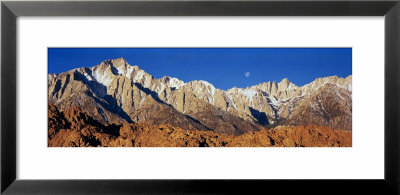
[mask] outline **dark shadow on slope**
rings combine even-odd
[[[201,122],[194,118],[188,115],[184,115],[187,117],[197,123],[204,127],[206,130],[210,131],[213,130],[209,128],[201,123]]]
[[[122,126],[123,125],[110,124],[112,125],[104,126],[103,125],[104,132],[102,133],[106,133],[116,137],[119,137],[120,135],[120,130]]]
[[[268,125],[269,123],[267,116],[265,112],[261,112],[251,107],[249,107],[249,109],[253,117],[256,118],[258,123],[262,125]]]
[[[94,101],[99,104],[110,112],[115,114],[126,120],[129,123],[133,123],[133,121],[129,115],[125,112],[117,104],[117,100],[112,96],[107,94],[107,88],[103,85],[96,81],[92,81],[88,80],[85,76],[78,72],[76,72],[76,81],[78,78],[87,84],[95,95],[90,92],[87,92],[87,95],[93,98]],[[136,86],[140,90],[149,95],[155,100],[159,103],[167,106],[172,109],[176,110],[172,105],[168,104],[160,99],[159,98],[157,93],[147,88],[143,87],[140,83],[136,83],[132,82],[132,85]],[[209,130],[211,129],[204,125],[200,122],[192,117],[182,114],[190,120],[200,125],[205,129]],[[88,75],[92,75],[91,69],[85,67],[84,71],[88,73]],[[100,97],[107,101],[103,101],[97,97]]]
[[[99,132],[104,133],[117,137],[120,135],[120,128],[123,126],[121,125],[112,124],[108,125],[104,125],[99,122],[93,118],[88,114],[84,111],[81,112],[86,115],[87,115],[88,120],[85,122],[89,125],[94,126],[101,130],[101,131]]]
[[[64,84],[61,89],[61,94],[63,94],[66,88],[66,87],[69,83],[70,79],[70,75],[69,74],[66,76],[66,80]]]
[[[90,146],[96,147],[101,146],[101,142],[97,139],[94,137],[82,137],[82,138],[84,142],[85,143],[89,143]]]
[[[120,128],[123,126],[121,125],[112,124],[108,125],[104,125],[92,117],[86,112],[80,108],[76,114],[72,119],[72,122],[70,117],[69,121],[65,116],[65,112],[60,112],[56,107],[56,111],[61,118],[67,122],[64,127],[60,127],[60,129],[71,129],[72,127],[72,123],[83,122],[83,127],[87,126],[91,126],[95,127],[100,130],[101,133],[106,133],[113,136],[118,137],[120,134]],[[92,146],[100,145],[101,144],[96,142],[99,140],[87,138],[88,140],[84,141],[91,143]]]
[[[144,92],[148,95],[151,95],[157,102],[167,105],[171,107],[172,106],[168,104],[160,99],[159,98],[157,93],[147,88],[146,88],[143,86],[141,84],[132,82],[133,84],[134,85],[139,89]]]
[[[152,98],[158,102],[169,107],[177,112],[182,114],[187,117],[194,122],[197,123],[203,127],[207,130],[213,130],[206,126],[196,119],[186,114],[184,114],[178,111],[171,105],[163,101],[158,97],[158,93],[155,92],[149,89],[144,87],[139,83],[134,83],[132,82],[138,89],[144,92],[148,95],[151,95]]]
[[[55,87],[51,95],[52,96],[54,96],[61,88],[61,80],[57,80],[55,86]],[[58,95],[55,97],[59,98]]]
[[[110,62],[111,72],[115,75],[121,75],[117,72],[119,71],[114,67],[114,64]]]
[[[123,111],[120,107],[117,106],[117,102],[112,96],[108,95],[102,98],[106,100],[106,102],[102,101],[98,98],[93,95],[94,94],[90,92],[86,92],[86,93],[89,97],[93,98],[94,101],[99,104],[108,111],[119,116],[125,120],[129,123],[133,123],[132,119],[131,119],[127,113]]]
[[[101,105],[105,109],[110,112],[119,116],[124,119],[129,123],[134,123],[130,116],[119,107],[115,98],[107,94],[107,87],[102,84],[94,80],[88,80],[82,73],[75,71],[74,76],[76,80],[80,80],[88,85],[91,90],[85,93],[90,97],[97,103]],[[136,86],[140,90],[147,94],[147,95],[151,95],[152,98],[159,103],[167,106],[179,113],[180,113],[195,123],[196,123],[203,127],[207,130],[211,130],[210,128],[204,125],[199,121],[190,116],[184,114],[178,111],[171,105],[163,101],[159,98],[157,93],[147,88],[143,87],[140,83],[136,83],[132,82],[132,85]],[[88,75],[92,75],[92,71],[88,68],[84,68],[84,70]],[[113,130],[110,131],[113,132]]]
[[[163,101],[158,97],[158,93],[155,92],[147,88],[146,88],[139,83],[134,83],[132,80],[132,84],[134,85],[139,89],[144,92],[148,95],[151,95],[153,99],[160,103],[168,106],[174,109],[173,106]]]
[[[95,102],[99,104],[108,111],[119,116],[125,120],[129,123],[133,123],[132,119],[130,118],[128,114],[121,109],[117,104],[117,100],[110,95],[107,94],[107,88],[103,85],[102,84],[95,81],[91,81],[87,79],[84,75],[77,71],[76,72],[75,70],[74,75],[75,80],[85,82],[91,90],[91,91],[86,92],[87,95],[92,98]],[[90,75],[92,74],[91,70],[87,68],[83,69]],[[102,98],[107,101],[101,101],[98,97]]]
[[[273,111],[275,116],[275,119],[278,123],[279,119],[279,116],[277,111],[274,107],[273,105],[272,107],[272,103],[270,97],[267,93],[263,92],[262,92],[264,96],[269,97],[265,100],[267,100],[267,102],[270,106]]]

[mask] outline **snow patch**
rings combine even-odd
[[[135,83],[136,82],[141,81],[144,77],[145,72],[142,70],[138,71],[138,72],[133,79]]]
[[[279,106],[280,104],[280,102],[275,98],[269,98],[270,102],[271,105],[275,106]]]
[[[229,100],[229,103],[232,104],[232,105],[237,111],[238,108],[236,104],[233,100],[231,95],[229,93],[225,93]],[[229,106],[228,110],[230,108]]]
[[[111,83],[113,79],[111,75],[106,74],[107,70],[111,67],[107,67],[106,70],[101,73],[99,73],[99,70],[96,71],[94,75],[95,79],[100,83],[108,87],[110,83]]]
[[[206,81],[202,80],[199,81],[205,85],[208,92],[211,96],[211,98],[208,98],[209,102],[211,102],[213,105],[214,101],[214,96],[216,88],[210,83]]]
[[[185,85],[186,84],[182,81],[176,78],[170,78],[168,83],[169,87],[178,89],[180,87]]]
[[[158,95],[159,95],[164,91],[165,87],[166,86],[162,83],[160,83],[161,85],[161,87],[158,91]]]
[[[348,90],[351,91],[352,91],[352,84],[348,84]]]
[[[215,87],[210,83],[206,81],[202,80],[199,81],[205,85],[207,86],[205,87],[210,87],[212,90],[212,88],[215,89]]]
[[[254,90],[250,89],[250,90],[241,91],[241,94],[245,95],[246,97],[251,99],[255,96],[257,92]]]
[[[92,81],[93,80],[90,75],[88,75],[85,71],[84,76],[88,79],[86,80]]]
[[[127,69],[126,75],[125,76],[129,78],[131,78],[131,75],[134,70],[134,67],[132,66],[128,66]]]
[[[118,71],[118,75],[123,75],[124,71],[121,67],[116,67],[117,71]]]

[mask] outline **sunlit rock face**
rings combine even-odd
[[[304,86],[297,86],[286,78],[279,82],[269,81],[245,88],[232,88],[225,91],[217,88],[207,81],[191,81],[186,83],[179,79],[167,76],[157,79],[137,66],[132,66],[124,58],[102,61],[99,65],[90,68],[84,67],[57,74],[48,74],[48,93],[49,103],[53,104],[61,111],[77,106],[90,116],[103,124],[117,124],[139,122],[155,124],[163,124],[168,123],[187,130],[205,130],[228,134],[239,135],[251,131],[255,131],[273,125],[304,125],[311,124],[325,126],[341,130],[352,130],[352,77],[342,78],[335,76],[319,78]]]

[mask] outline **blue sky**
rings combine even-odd
[[[264,82],[271,81],[280,81],[284,78],[288,78],[292,82],[300,86],[312,82],[315,78],[336,75],[340,77],[346,77],[352,74],[352,48],[48,48],[48,69],[49,73],[58,73],[63,72],[80,67],[91,67],[99,64],[104,60],[124,57],[129,64],[138,66],[155,77],[160,78],[166,75],[178,78],[186,82],[194,80],[205,80],[215,85],[215,87],[226,90],[235,86],[243,88]]]

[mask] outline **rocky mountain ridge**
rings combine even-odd
[[[167,76],[157,79],[137,66],[131,66],[122,58],[107,60],[91,68],[84,67],[61,73],[48,75],[49,101],[62,111],[75,105],[80,107],[91,116],[102,123],[110,123],[121,124],[125,122],[148,122],[152,124],[160,124],[170,121],[175,126],[190,130],[209,130],[221,133],[239,135],[249,131],[255,131],[270,125],[282,125],[289,124],[293,125],[309,123],[344,130],[351,130],[351,110],[352,76],[345,78],[340,78],[336,76],[320,78],[304,86],[297,86],[285,78],[280,82],[266,82],[246,88],[233,88],[225,91],[214,87],[210,82],[200,80],[186,83],[179,79]]]

